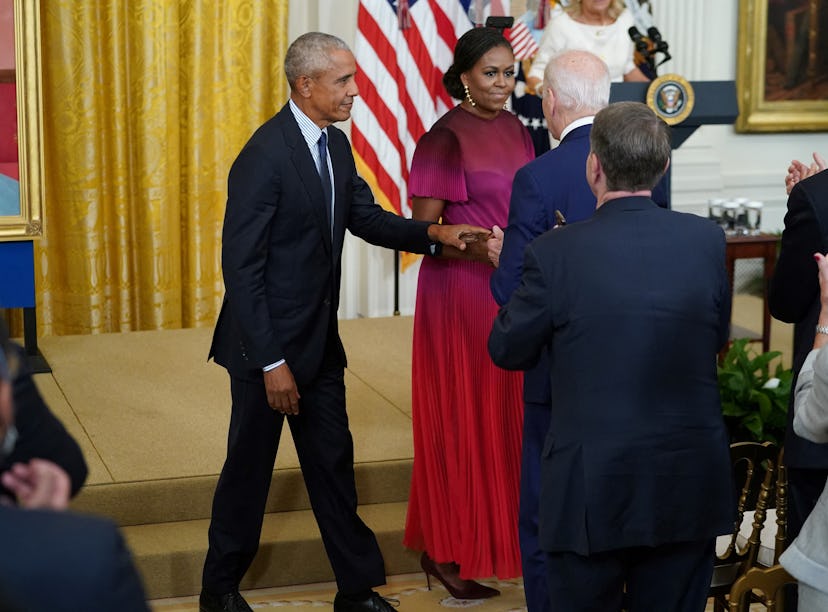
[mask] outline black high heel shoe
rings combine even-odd
[[[461,580],[463,586],[458,588],[450,584],[445,577],[438,564],[433,561],[424,551],[420,560],[421,566],[426,575],[428,589],[431,590],[430,580],[430,576],[434,576],[441,583],[451,596],[457,599],[485,599],[500,595],[498,590],[484,585],[472,580]],[[456,573],[459,574],[459,567]]]

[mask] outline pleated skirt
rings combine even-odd
[[[458,562],[462,579],[493,577],[505,579],[521,576],[518,518],[523,408],[522,399],[522,373],[505,371],[495,366],[487,353],[487,340],[497,308],[488,287],[492,269],[483,263],[426,258],[421,265],[415,310],[412,364],[412,402],[414,463],[404,542],[407,547],[427,552],[436,562]]]

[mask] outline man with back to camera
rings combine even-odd
[[[226,292],[209,353],[230,374],[232,406],[227,455],[215,492],[200,599],[200,612],[252,610],[239,593],[239,584],[256,554],[281,428],[287,415],[308,494],[338,586],[334,612],[393,611],[372,588],[385,583],[384,562],[374,535],[358,516],[353,464],[353,447],[345,405],[344,368],[347,363],[337,324],[343,242],[345,229],[373,244],[419,253],[433,252],[437,242],[465,249],[461,235],[487,235],[487,229],[465,225],[441,225],[409,220],[382,210],[374,201],[370,189],[357,173],[347,137],[331,124],[348,119],[357,92],[355,58],[342,39],[318,32],[303,34],[289,46],[284,60],[291,98],[281,111],[258,129],[241,151],[230,171],[222,243],[222,267]]]
[[[568,223],[580,221],[593,215],[596,201],[582,170],[589,151],[589,136],[594,115],[608,104],[610,91],[609,71],[601,59],[587,51],[573,50],[551,57],[546,67],[542,92],[542,106],[549,130],[560,145],[526,165],[517,172],[513,183],[508,222],[500,251],[496,240],[489,241],[490,259],[497,268],[491,276],[491,289],[496,302],[501,306],[507,302],[520,282],[524,248],[533,239],[556,225],[555,211],[559,211]],[[538,544],[538,503],[540,484],[541,449],[549,424],[551,396],[548,361],[544,353],[535,367],[524,373],[524,416],[520,495],[519,534],[526,601],[529,612],[547,612],[551,609],[546,582],[545,555]]]
[[[533,366],[546,348],[555,397],[542,456],[540,511],[540,544],[546,554],[550,600],[563,610],[651,610],[700,611],[705,608],[713,565],[715,536],[731,531],[734,515],[728,439],[721,412],[716,371],[716,356],[728,337],[731,295],[725,267],[725,237],[719,228],[700,217],[659,208],[649,195],[670,161],[670,129],[642,103],[623,102],[610,105],[596,115],[590,136],[591,148],[586,164],[586,177],[599,205],[592,218],[545,233],[526,247],[521,283],[494,322],[488,351],[500,367],[522,369]]]
[[[556,225],[558,211],[566,223],[574,223],[590,217],[595,210],[595,198],[582,171],[589,151],[589,136],[594,115],[608,104],[610,95],[610,78],[608,69],[602,59],[587,51],[569,50],[551,57],[545,68],[542,95],[542,106],[550,133],[561,144],[520,169],[515,177],[511,196],[509,224],[502,235],[496,226],[493,233],[504,240],[489,240],[490,261],[497,267],[491,278],[492,293],[498,304],[504,305],[520,282],[524,247],[533,239]],[[543,354],[538,364],[524,375],[524,419],[519,533],[528,612],[549,611],[544,556],[538,545],[538,522],[537,509],[540,480],[540,454],[548,424],[552,393],[548,377],[548,361]],[[660,179],[652,198],[661,206],[670,208],[666,182]]]

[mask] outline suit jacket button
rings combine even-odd
[[[331,304],[331,300],[329,299],[325,299],[323,303],[324,303],[325,306],[330,306]]]

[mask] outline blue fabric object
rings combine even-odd
[[[15,216],[20,215],[20,196],[19,181],[0,173],[0,216]]]
[[[0,308],[26,308],[35,306],[33,243],[30,239],[11,242],[0,242]]]

